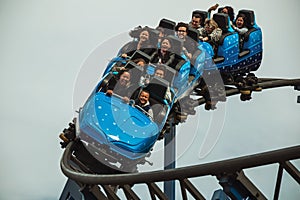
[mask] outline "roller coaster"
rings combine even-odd
[[[146,184],[151,199],[173,199],[159,188],[156,182],[165,182],[177,180],[180,184],[182,199],[188,199],[187,190],[194,199],[206,199],[189,180],[191,178],[210,175],[216,177],[223,189],[214,192],[212,200],[238,199],[267,199],[264,195],[247,177],[243,170],[249,168],[276,163],[279,164],[274,198],[278,200],[283,170],[285,170],[300,184],[300,175],[298,169],[289,161],[300,158],[300,146],[233,159],[187,167],[150,172],[138,172],[137,165],[143,165],[148,162],[147,157],[151,156],[151,151],[156,141],[163,139],[179,124],[185,122],[189,115],[195,115],[195,107],[205,104],[205,110],[214,110],[218,101],[226,101],[228,96],[239,94],[242,101],[251,100],[251,93],[275,87],[294,86],[295,90],[300,90],[300,79],[280,79],[258,78],[252,73],[260,67],[262,56],[262,35],[260,27],[255,22],[254,12],[250,10],[241,10],[238,12],[247,16],[246,24],[249,30],[245,36],[242,50],[240,47],[238,34],[231,28],[229,17],[225,14],[221,13],[214,14],[213,18],[222,30],[222,36],[217,45],[217,49],[213,49],[211,45],[205,42],[199,41],[198,32],[190,28],[188,32],[189,38],[197,45],[197,51],[190,60],[182,52],[184,42],[174,35],[175,27],[175,22],[163,18],[158,25],[170,33],[165,37],[173,44],[170,52],[175,55],[174,60],[167,65],[155,62],[153,58],[157,49],[157,42],[152,43],[152,47],[145,51],[134,49],[129,57],[118,56],[110,61],[105,70],[101,79],[82,108],[79,109],[79,114],[69,125],[60,136],[63,141],[60,145],[65,149],[61,163],[61,168],[63,172],[69,179],[60,199],[120,199],[118,191],[122,190],[127,199],[142,199],[134,189],[135,185]],[[133,85],[130,89],[129,98],[125,101],[123,95],[117,94],[116,89],[122,85],[121,76],[126,71],[130,74]],[[149,92],[154,115],[151,115],[132,100],[137,98],[141,91]],[[154,76],[155,69],[163,67],[165,74],[164,78]],[[143,68],[134,62],[137,57],[147,61],[147,67]],[[152,41],[157,41],[158,32],[154,29],[146,28],[152,36]],[[108,94],[109,86],[113,86],[114,94]],[[206,12],[197,11],[198,14],[207,15]],[[139,29],[138,33],[146,29]]]

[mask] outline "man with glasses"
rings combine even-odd
[[[190,61],[191,60],[194,53],[197,49],[197,43],[192,39],[187,36],[188,30],[189,25],[185,23],[181,22],[179,22],[175,28],[178,39],[179,38],[183,40],[183,52],[187,57]]]
[[[193,72],[194,68],[195,67],[193,67],[195,63],[196,57],[199,53],[198,44],[196,41],[188,36],[188,31],[191,29],[187,23],[179,22],[175,28],[178,38],[182,39],[183,41],[183,52],[188,59],[190,60],[191,66],[190,70],[189,81],[192,81],[194,78]]]

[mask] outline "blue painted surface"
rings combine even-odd
[[[120,148],[124,150],[123,155],[132,159],[144,156],[140,154],[137,154],[136,157],[128,157],[133,155],[130,153],[147,153],[155,142],[159,133],[158,125],[147,116],[137,109],[128,104],[124,103],[120,98],[112,96],[112,97],[107,96],[102,92],[95,92],[88,100],[80,112],[79,120],[81,132],[87,134],[100,144],[110,145],[112,149],[116,149]],[[125,154],[127,150],[129,154]]]

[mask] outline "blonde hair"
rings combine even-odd
[[[218,24],[212,19],[206,19],[204,25],[208,25],[209,26],[214,28],[212,29],[214,29],[218,28]]]

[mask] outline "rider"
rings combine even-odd
[[[145,111],[153,118],[153,110],[151,108],[150,101],[149,103],[150,93],[146,90],[142,90],[139,95],[137,99],[135,101],[135,105],[138,105],[139,106]]]

